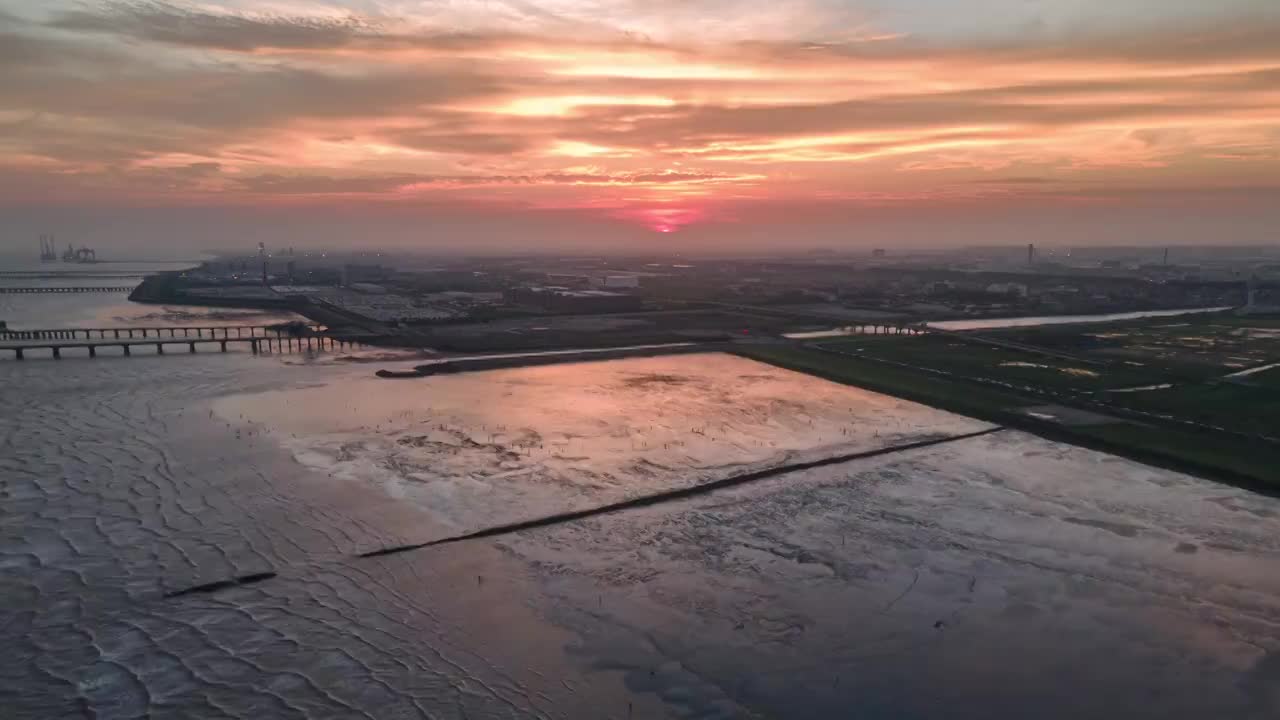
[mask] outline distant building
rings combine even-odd
[[[1028,285],[1021,283],[1008,282],[1004,283],[996,283],[989,285],[985,288],[986,292],[995,294],[1016,295],[1020,297],[1026,297],[1028,294]]]
[[[1236,313],[1244,315],[1267,314],[1275,314],[1280,313],[1280,298],[1273,298],[1271,293],[1261,287],[1257,274],[1250,276],[1247,285],[1246,305],[1238,309]]]
[[[577,290],[564,287],[548,286],[512,288],[504,294],[509,303],[531,306],[558,312],[589,313],[622,312],[637,310],[641,307],[641,300],[638,296],[601,290]]]
[[[586,288],[591,286],[591,276],[586,274],[578,273],[561,273],[551,272],[545,274],[545,281],[552,286],[570,288]]]
[[[640,279],[638,275],[630,274],[601,274],[591,276],[589,279],[590,285],[597,288],[616,289],[634,289],[639,287],[640,283]]]
[[[875,248],[872,252],[872,256],[876,258],[883,258],[888,254],[884,248]]]

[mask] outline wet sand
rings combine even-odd
[[[352,372],[335,385],[224,397],[213,404],[216,415],[248,432],[270,432],[306,467],[413,503],[445,530],[466,530],[625,499],[756,469],[987,429],[988,424],[721,353],[547,366],[395,381]]]
[[[988,427],[976,421],[723,355],[640,359],[400,381],[374,380],[371,366],[290,358],[204,355],[1,364],[0,545],[0,637],[10,656],[0,667],[0,700],[10,717],[467,717],[1270,718],[1280,707],[1280,502],[1012,431],[772,478],[697,498],[484,540],[361,560],[357,552],[689,484],[785,461]],[[212,595],[165,599],[164,592],[210,580],[271,570],[278,578]]]

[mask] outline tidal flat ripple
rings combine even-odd
[[[6,718],[275,717],[1075,718],[1079,717],[1270,718],[1280,711],[1280,502],[1013,431],[781,476],[711,495],[484,540],[360,560],[360,552],[690,485],[781,463],[982,429],[986,424],[723,355],[654,358],[404,381],[370,379],[369,365],[210,355],[0,364],[0,643],[0,702]],[[211,594],[166,599],[166,593],[211,581],[266,572],[272,579]]]

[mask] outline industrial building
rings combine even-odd
[[[556,286],[534,286],[509,289],[505,294],[505,299],[512,304],[524,305],[557,312],[592,313],[637,311],[641,306],[641,298],[634,295],[603,290],[579,290]]]

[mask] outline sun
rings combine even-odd
[[[626,208],[612,213],[617,217],[636,222],[655,232],[665,234],[675,233],[688,226],[706,219],[707,214],[704,209],[685,205],[677,206],[661,205],[663,206],[647,206]]]

